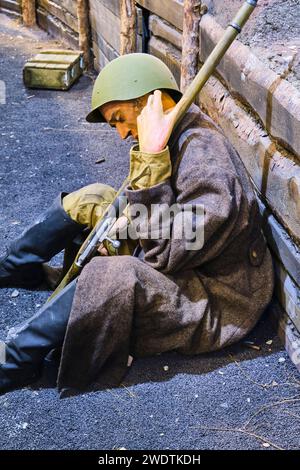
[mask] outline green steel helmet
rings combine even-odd
[[[95,81],[92,97],[92,110],[85,119],[89,122],[105,122],[104,118],[100,112],[99,107],[107,103],[114,101],[125,101],[138,98],[157,89],[166,90],[177,103],[182,95],[177,85],[175,78],[167,66],[159,59],[151,55],[143,53],[134,53],[121,56],[107,64],[102,70]]]

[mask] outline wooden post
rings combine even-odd
[[[198,70],[199,46],[199,26],[201,15],[201,0],[184,0],[184,16],[183,25],[182,48],[181,73],[181,82],[180,87],[182,92],[185,91],[197,74]]]
[[[79,48],[83,53],[84,61],[86,68],[90,68],[92,65],[91,43],[90,42],[91,33],[89,17],[89,0],[77,0],[77,14],[78,18],[79,40]]]
[[[120,54],[122,55],[136,52],[136,11],[135,0],[121,0],[121,19],[120,42]]]
[[[22,16],[24,25],[29,27],[35,25],[36,23],[36,4],[35,0],[22,0]]]

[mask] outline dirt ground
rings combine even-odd
[[[248,338],[259,349],[255,349],[242,342],[221,352],[190,357],[170,353],[134,361],[131,369],[119,388],[63,399],[42,380],[32,388],[27,388],[0,396],[0,449],[172,449],[255,449],[270,450],[278,448],[299,450],[300,434],[300,384],[299,375],[287,355],[271,326],[267,313]],[[119,187],[128,171],[128,151],[131,143],[120,141],[115,131],[106,125],[90,125],[83,119],[89,108],[94,77],[84,75],[69,92],[25,89],[22,80],[22,71],[25,61],[40,50],[63,46],[39,31],[31,31],[0,15],[0,80],[5,80],[7,91],[6,105],[0,104],[0,251],[16,237],[45,210],[60,191],[71,191],[93,182],[100,181]],[[33,315],[50,295],[44,286],[36,291],[0,289],[0,339],[4,339],[8,329]],[[99,166],[94,163],[104,156],[106,161]]]
[[[251,46],[253,52],[273,70],[291,83],[300,90],[300,0],[259,0],[256,8],[240,36],[239,40],[245,44]],[[210,11],[216,18],[220,24],[224,27],[232,20],[242,3],[241,0],[219,1],[221,0],[207,0],[205,3],[209,4]]]

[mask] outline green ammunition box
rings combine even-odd
[[[48,50],[40,53],[26,63],[23,70],[23,77],[26,87],[31,88],[37,88],[63,90],[68,90],[73,84],[82,74],[84,67],[83,55],[81,51],[59,50]]]

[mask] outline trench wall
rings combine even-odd
[[[17,18],[21,18],[22,11],[21,2],[23,0],[0,0],[0,12],[7,14],[10,16]]]

